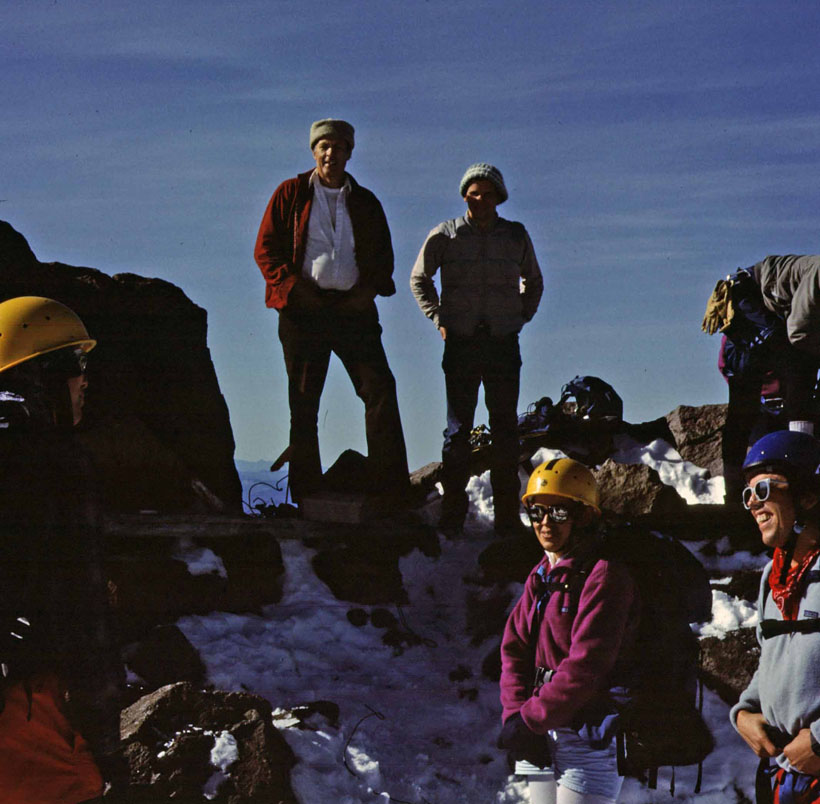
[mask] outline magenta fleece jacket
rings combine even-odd
[[[583,708],[605,693],[612,685],[616,666],[626,664],[635,639],[638,623],[638,594],[628,567],[617,561],[599,559],[591,569],[578,598],[577,611],[573,611],[568,592],[552,592],[538,627],[536,608],[537,600],[538,568],[543,565],[550,569],[546,557],[528,576],[524,592],[507,621],[501,647],[502,670],[500,684],[504,721],[519,710],[526,725],[536,733],[567,726]],[[531,697],[534,666],[546,667],[555,671],[550,681],[544,684],[536,695]],[[568,557],[558,562],[552,570],[571,568],[578,559]]]

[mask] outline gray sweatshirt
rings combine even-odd
[[[801,729],[810,728],[815,738],[820,741],[820,633],[801,634],[795,633],[776,636],[763,640],[758,625],[757,636],[761,651],[758,668],[748,686],[729,714],[735,729],[738,711],[743,710],[762,714],[767,722],[783,733],[795,737]],[[799,608],[798,619],[820,617],[820,575],[816,574],[813,582],[810,574]],[[768,580],[772,565],[771,561],[764,569],[758,599],[760,619],[783,619],[768,588]],[[787,769],[791,766],[783,754],[777,756],[777,763]],[[820,556],[807,572],[820,573]]]
[[[488,324],[492,336],[503,336],[520,330],[535,314],[543,291],[543,280],[531,241],[523,225],[499,217],[490,231],[482,232],[464,216],[441,223],[430,232],[419,254],[411,274],[410,283],[412,291],[422,311],[437,327],[442,326],[455,335],[471,336],[479,324]],[[441,295],[437,291],[433,277],[441,268]]]

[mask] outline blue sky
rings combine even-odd
[[[288,443],[286,386],[274,312],[265,309],[263,281],[251,253],[266,200],[280,181],[313,166],[307,142],[310,122],[325,116],[344,117],[356,126],[357,146],[348,170],[381,198],[393,233],[398,293],[380,301],[385,346],[397,380],[411,469],[438,458],[445,416],[440,337],[409,294],[408,274],[429,228],[464,211],[457,184],[466,166],[488,160],[503,170],[511,196],[499,212],[528,226],[545,275],[546,291],[538,315],[522,334],[523,372],[519,409],[545,394],[554,397],[575,374],[596,374],[611,383],[622,396],[628,421],[660,417],[677,405],[726,401],[726,388],[715,367],[718,340],[699,332],[705,303],[718,277],[770,254],[817,253],[820,153],[820,4],[808,0],[767,2],[445,2],[262,2],[73,0],[6,2],[0,6],[0,216],[24,234],[39,259],[167,278],[209,312],[209,347],[229,406],[240,459],[275,458]],[[348,445],[365,452],[362,410],[339,363],[334,361],[323,398],[320,425],[323,461],[328,465]]]

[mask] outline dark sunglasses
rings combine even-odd
[[[70,347],[57,350],[44,356],[48,369],[56,374],[62,374],[68,377],[72,377],[85,374],[87,370],[88,358],[87,354],[79,347]]]
[[[750,509],[751,500],[753,495],[759,502],[765,502],[770,496],[772,485],[784,488],[788,488],[788,482],[766,477],[758,481],[752,486],[746,486],[742,491],[742,499],[743,505],[747,510]]]
[[[538,525],[547,517],[550,522],[558,524],[567,522],[572,517],[572,512],[570,508],[565,505],[548,505],[532,504],[527,507],[528,514],[532,525]]]

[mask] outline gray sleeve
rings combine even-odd
[[[737,731],[737,716],[740,710],[758,713],[762,712],[759,690],[759,667],[755,672],[748,686],[741,694],[738,701],[730,710],[730,722]],[[769,574],[771,570],[771,563],[769,563],[762,573],[758,594],[758,622],[764,618],[764,609],[767,592]],[[762,637],[759,623],[756,629],[756,636],[758,644],[762,647]]]
[[[732,725],[737,731],[737,716],[740,711],[747,711],[757,713],[762,712],[758,689],[758,671],[756,671],[746,689],[742,692],[738,701],[730,710],[729,716]]]
[[[794,291],[791,303],[791,308],[786,320],[788,337],[790,341],[796,348],[816,355],[820,354],[820,260],[816,257],[800,257],[798,262],[803,262],[806,266]]]
[[[521,275],[523,282],[522,305],[522,314],[525,322],[529,322],[534,316],[538,308],[543,291],[543,278],[529,234],[525,233],[526,243],[524,256],[521,266]]]
[[[439,327],[440,298],[433,278],[439,269],[447,238],[441,231],[439,226],[431,231],[421,249],[411,272],[410,285],[413,294],[422,312],[433,321],[436,327]]]

